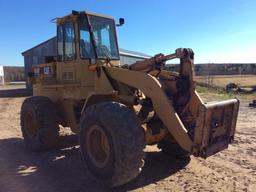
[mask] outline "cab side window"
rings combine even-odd
[[[73,22],[68,22],[63,25],[62,24],[58,25],[57,32],[57,38],[58,56],[58,61],[71,61],[75,59],[76,52],[75,49],[75,33],[74,26]]]
[[[74,60],[75,58],[75,33],[74,26],[73,22],[68,22],[65,24],[64,31],[64,40],[65,44],[64,47],[65,57],[64,57],[66,61]]]
[[[63,33],[63,25],[58,25],[57,30],[57,56],[58,54],[57,59],[59,61],[63,61],[64,59],[64,49],[63,36],[64,38]]]

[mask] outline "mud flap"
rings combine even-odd
[[[233,141],[234,137],[237,119],[238,113],[239,104],[239,100],[235,99],[225,101],[205,104],[202,104],[199,109],[196,125],[194,137],[194,148],[193,153],[195,156],[199,156],[203,158],[206,158],[214,154],[227,148],[229,144]]]

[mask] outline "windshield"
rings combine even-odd
[[[88,17],[91,25],[94,36],[96,48],[96,51],[98,58],[103,59],[119,59],[119,54],[117,44],[115,29],[115,25],[113,20],[96,16],[89,15]],[[94,50],[93,46],[92,39],[90,36],[90,34],[86,16],[82,16],[79,21],[80,37],[80,56],[85,59],[88,58],[95,58]]]

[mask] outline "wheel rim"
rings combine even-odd
[[[97,125],[94,125],[90,127],[86,137],[86,148],[89,156],[94,165],[99,168],[102,168],[106,166],[108,162],[110,155],[110,147],[108,139],[105,132],[104,131],[101,127]]]
[[[37,131],[37,127],[34,120],[32,112],[27,112],[24,119],[25,129],[27,134],[30,138],[34,138],[36,135]]]

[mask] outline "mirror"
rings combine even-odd
[[[119,24],[116,24],[116,26],[122,26],[125,22],[124,18],[119,18]]]
[[[119,24],[122,25],[126,22],[125,21],[124,18],[119,18]]]

